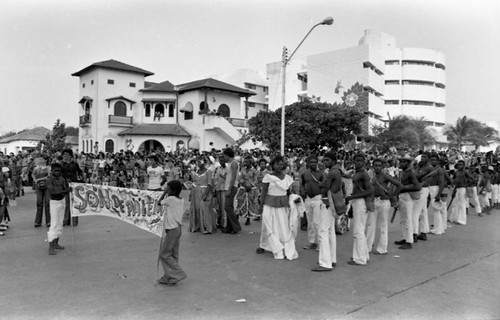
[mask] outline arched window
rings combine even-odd
[[[180,140],[178,142],[177,140],[176,146],[176,150],[180,150],[181,149],[185,146],[184,141]]]
[[[90,114],[91,102],[92,101],[87,100],[85,103],[84,110],[85,108],[85,115],[86,115]]]
[[[126,116],[126,107],[125,103],[121,101],[117,101],[114,106],[114,115],[117,116]]]
[[[92,147],[93,145],[93,140],[90,140],[90,143],[88,147],[89,147],[89,151],[87,152],[93,153]]]
[[[169,104],[168,107],[168,116],[170,117],[174,117],[174,113],[175,109],[174,104]]]
[[[221,116],[226,117],[230,117],[230,111],[229,107],[225,104],[222,104],[218,107],[218,111],[217,111]]]
[[[85,140],[82,139],[82,145],[81,150],[84,152],[86,152],[85,145]]]
[[[110,139],[108,139],[107,141],[106,139],[105,146],[105,152],[108,153],[114,153],[114,141]]]
[[[200,104],[199,111],[200,109],[200,112],[206,111],[207,110],[208,112],[208,108],[209,106],[207,102],[206,104],[203,100]]]
[[[145,117],[150,117],[151,115],[151,106],[149,103],[145,105]]]
[[[85,142],[85,152],[89,152],[89,142],[87,139]]]
[[[164,105],[159,103],[157,104],[156,104],[154,108],[155,116],[158,116],[163,117],[164,115]]]

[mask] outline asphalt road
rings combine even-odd
[[[180,248],[180,264],[189,276],[174,288],[156,284],[156,264],[160,238],[116,219],[96,216],[81,218],[78,228],[65,227],[59,243],[67,247],[55,256],[47,255],[46,227],[34,228],[35,197],[31,189],[25,196],[18,199],[18,206],[11,209],[12,221],[6,235],[0,238],[0,319],[500,319],[500,211],[496,210],[486,217],[468,216],[467,226],[452,225],[443,236],[428,235],[428,241],[419,241],[412,250],[399,250],[392,242],[399,239],[399,218],[389,228],[389,254],[385,256],[372,255],[368,266],[351,266],[345,263],[351,258],[352,232],[337,237],[338,264],[334,271],[318,273],[309,270],[317,264],[317,252],[301,249],[306,243],[306,231],[301,231],[297,240],[299,259],[292,261],[274,260],[269,252],[258,256],[255,252],[259,242],[260,222],[253,222],[237,235],[188,233],[185,225]]]

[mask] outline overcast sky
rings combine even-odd
[[[447,94],[447,122],[453,122],[460,116],[465,115],[483,121],[500,121],[500,104],[497,99],[500,86],[500,0],[282,0],[243,1],[163,0],[1,0],[0,5],[0,133],[39,126],[52,127],[57,118],[72,126],[78,126],[78,78],[70,75],[95,62],[113,59],[156,73],[146,80],[158,82],[168,80],[175,84],[201,79],[209,75],[244,68],[250,68],[265,72],[266,63],[280,60],[282,47],[287,46],[292,51],[311,27],[328,15],[335,19],[333,26],[321,26],[315,29],[297,53],[298,57],[357,45],[365,29],[374,29],[396,36],[398,47],[413,47],[432,48],[446,54]]]

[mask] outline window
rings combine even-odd
[[[268,87],[263,87],[263,92],[266,93],[268,92]]]
[[[386,60],[385,63],[385,65],[398,65],[400,64],[399,60]]]
[[[203,101],[202,101],[199,106],[199,111],[201,112],[208,111],[208,104],[207,104]]]
[[[249,89],[256,90],[256,85],[248,83],[245,83],[245,88]]]
[[[430,106],[434,106],[434,103],[429,101],[411,100],[403,100],[402,103],[404,105],[419,105]]]
[[[163,104],[158,103],[158,104],[155,105],[154,110],[154,117],[155,117],[159,118],[164,117],[165,109]]]
[[[388,105],[397,105],[399,104],[399,100],[385,100],[385,104]]]
[[[430,86],[434,86],[434,84],[433,82],[425,81],[406,80],[405,80],[403,80],[403,85],[419,85]]]
[[[256,104],[253,102],[249,102],[247,103],[248,107],[255,108]]]
[[[131,87],[136,87],[136,84],[132,82],[130,82],[129,85]]]
[[[85,145],[85,140],[82,139],[82,151],[85,152],[86,152]]]
[[[184,120],[192,120],[193,118],[193,112],[191,111],[184,111]]]
[[[108,153],[113,153],[114,151],[114,141],[110,139],[108,139],[107,141],[106,139],[105,146],[105,152]]]
[[[117,116],[126,116],[126,107],[125,103],[121,101],[117,101],[114,105],[114,115]]]
[[[174,104],[169,104],[168,107],[168,116],[170,117],[174,117],[175,109],[175,108]]]
[[[408,60],[404,60],[403,62],[402,60],[402,65],[413,65],[430,66],[434,66],[434,63],[432,62],[424,61]]]
[[[400,84],[399,80],[386,80],[385,83],[385,85],[398,85]]]
[[[108,79],[107,82],[109,84],[114,84],[114,80],[110,79]]]
[[[445,70],[445,66],[443,64],[437,63],[436,62],[435,67],[439,69]]]
[[[221,104],[218,108],[217,114],[218,113],[224,117],[230,117],[230,111],[229,107],[225,104]]]
[[[94,80],[91,80],[91,85],[93,85],[94,84]]]
[[[151,106],[149,103],[145,105],[145,117],[150,117],[151,115]]]
[[[85,88],[85,83],[83,83],[82,86],[82,88]]]
[[[436,83],[435,86],[438,88],[444,89],[445,87],[445,85],[440,83]]]

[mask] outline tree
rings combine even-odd
[[[386,126],[380,126],[373,128],[374,138],[381,151],[385,152],[392,148],[400,149],[411,148],[418,148],[423,150],[427,146],[434,144],[436,141],[427,128],[428,124],[423,117],[419,118],[411,118],[404,115],[400,115],[389,120]]]
[[[468,140],[474,145],[476,150],[481,146],[489,146],[491,142],[496,142],[500,141],[497,130],[483,123],[478,126],[480,127],[475,128],[473,133],[469,136]]]
[[[291,104],[285,108],[286,115],[285,128],[285,148],[315,148],[321,145],[334,148],[338,148],[361,132],[360,122],[366,116],[356,108],[349,108],[338,104],[334,104],[307,101]],[[254,138],[261,141],[271,149],[279,149],[280,145],[281,129],[281,117],[282,107],[274,111],[261,111],[253,118],[249,120],[250,134]]]
[[[71,126],[67,126],[69,127],[65,127],[64,133],[65,132],[67,136],[78,136],[79,134],[79,128],[78,128]]]
[[[457,147],[457,149],[461,150],[462,146],[466,144],[473,144],[477,150],[481,146],[488,146],[492,142],[499,141],[498,132],[497,130],[485,124],[473,119],[464,116],[458,118],[455,125],[447,125],[444,132],[452,145]]]
[[[65,128],[65,124],[61,122],[59,118],[54,125],[52,132],[47,134],[45,139],[38,144],[37,148],[51,154],[55,152],[60,152],[64,149],[70,147],[70,145],[66,143],[65,139],[66,137]]]

